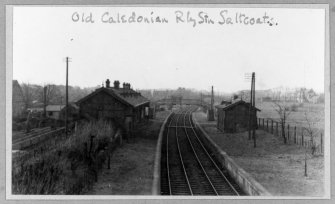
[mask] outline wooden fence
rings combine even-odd
[[[324,131],[322,130],[317,133],[317,135],[314,135],[313,140],[311,138],[304,129],[305,128],[301,127],[293,126],[288,123],[289,124],[286,124],[284,128],[285,134],[286,139],[288,144],[296,144],[304,147],[309,148],[315,147],[315,153],[318,154],[323,154],[324,152]],[[282,137],[282,129],[280,122],[272,120],[273,119],[263,118],[258,118],[258,128],[263,130],[269,133],[279,137]]]

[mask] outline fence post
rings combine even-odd
[[[273,120],[271,120],[271,132],[273,135]]]
[[[294,128],[294,142],[296,145],[297,142],[297,140],[296,135],[297,137],[296,132],[296,125]]]
[[[264,117],[262,120],[263,126],[263,131],[264,129]]]
[[[260,128],[260,118],[258,118],[258,125]]]
[[[287,128],[287,133],[288,143],[290,139],[290,127],[288,123]]]
[[[267,125],[267,132],[269,130],[268,127],[268,118],[266,123]]]
[[[321,142],[320,146],[321,150],[321,154],[323,154],[323,135],[321,131]]]
[[[302,146],[304,146],[304,138],[303,129],[302,131],[302,137],[301,142],[302,140]]]

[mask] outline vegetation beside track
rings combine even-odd
[[[93,183],[98,180],[98,172],[101,168],[108,155],[108,147],[113,140],[113,136],[115,132],[112,124],[101,121],[96,122],[82,123],[78,128],[76,133],[53,144],[49,142],[39,145],[39,149],[27,150],[24,156],[18,156],[12,163],[12,194],[80,194],[86,189],[90,189]]]
[[[163,111],[161,112],[157,112],[155,118],[137,127],[133,134],[134,135],[127,140],[129,141],[123,143],[121,147],[117,148],[113,153],[110,163],[111,163],[110,169],[104,167],[99,175],[99,181],[94,184],[91,190],[87,191],[85,195],[152,195],[153,172],[157,141],[161,125],[170,112],[168,111]]]

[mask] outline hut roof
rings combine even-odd
[[[47,105],[46,107],[46,111],[55,112],[61,111],[65,106],[66,105]]]
[[[242,100],[238,101],[237,101],[231,104],[227,104],[219,105],[215,106],[216,108],[221,109],[225,111],[226,110],[228,110],[238,105],[243,105],[249,107],[250,103],[248,103]],[[256,111],[261,111],[261,110],[255,107]]]

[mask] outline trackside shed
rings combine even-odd
[[[217,128],[222,131],[226,133],[242,132],[243,131],[248,130],[249,120],[249,109],[250,103],[241,100],[231,104],[227,104],[219,105],[216,106],[217,110],[218,117],[217,122]],[[251,123],[252,127],[257,128],[257,111],[261,111],[259,109],[255,108],[252,107],[251,112],[250,110],[251,116]]]

